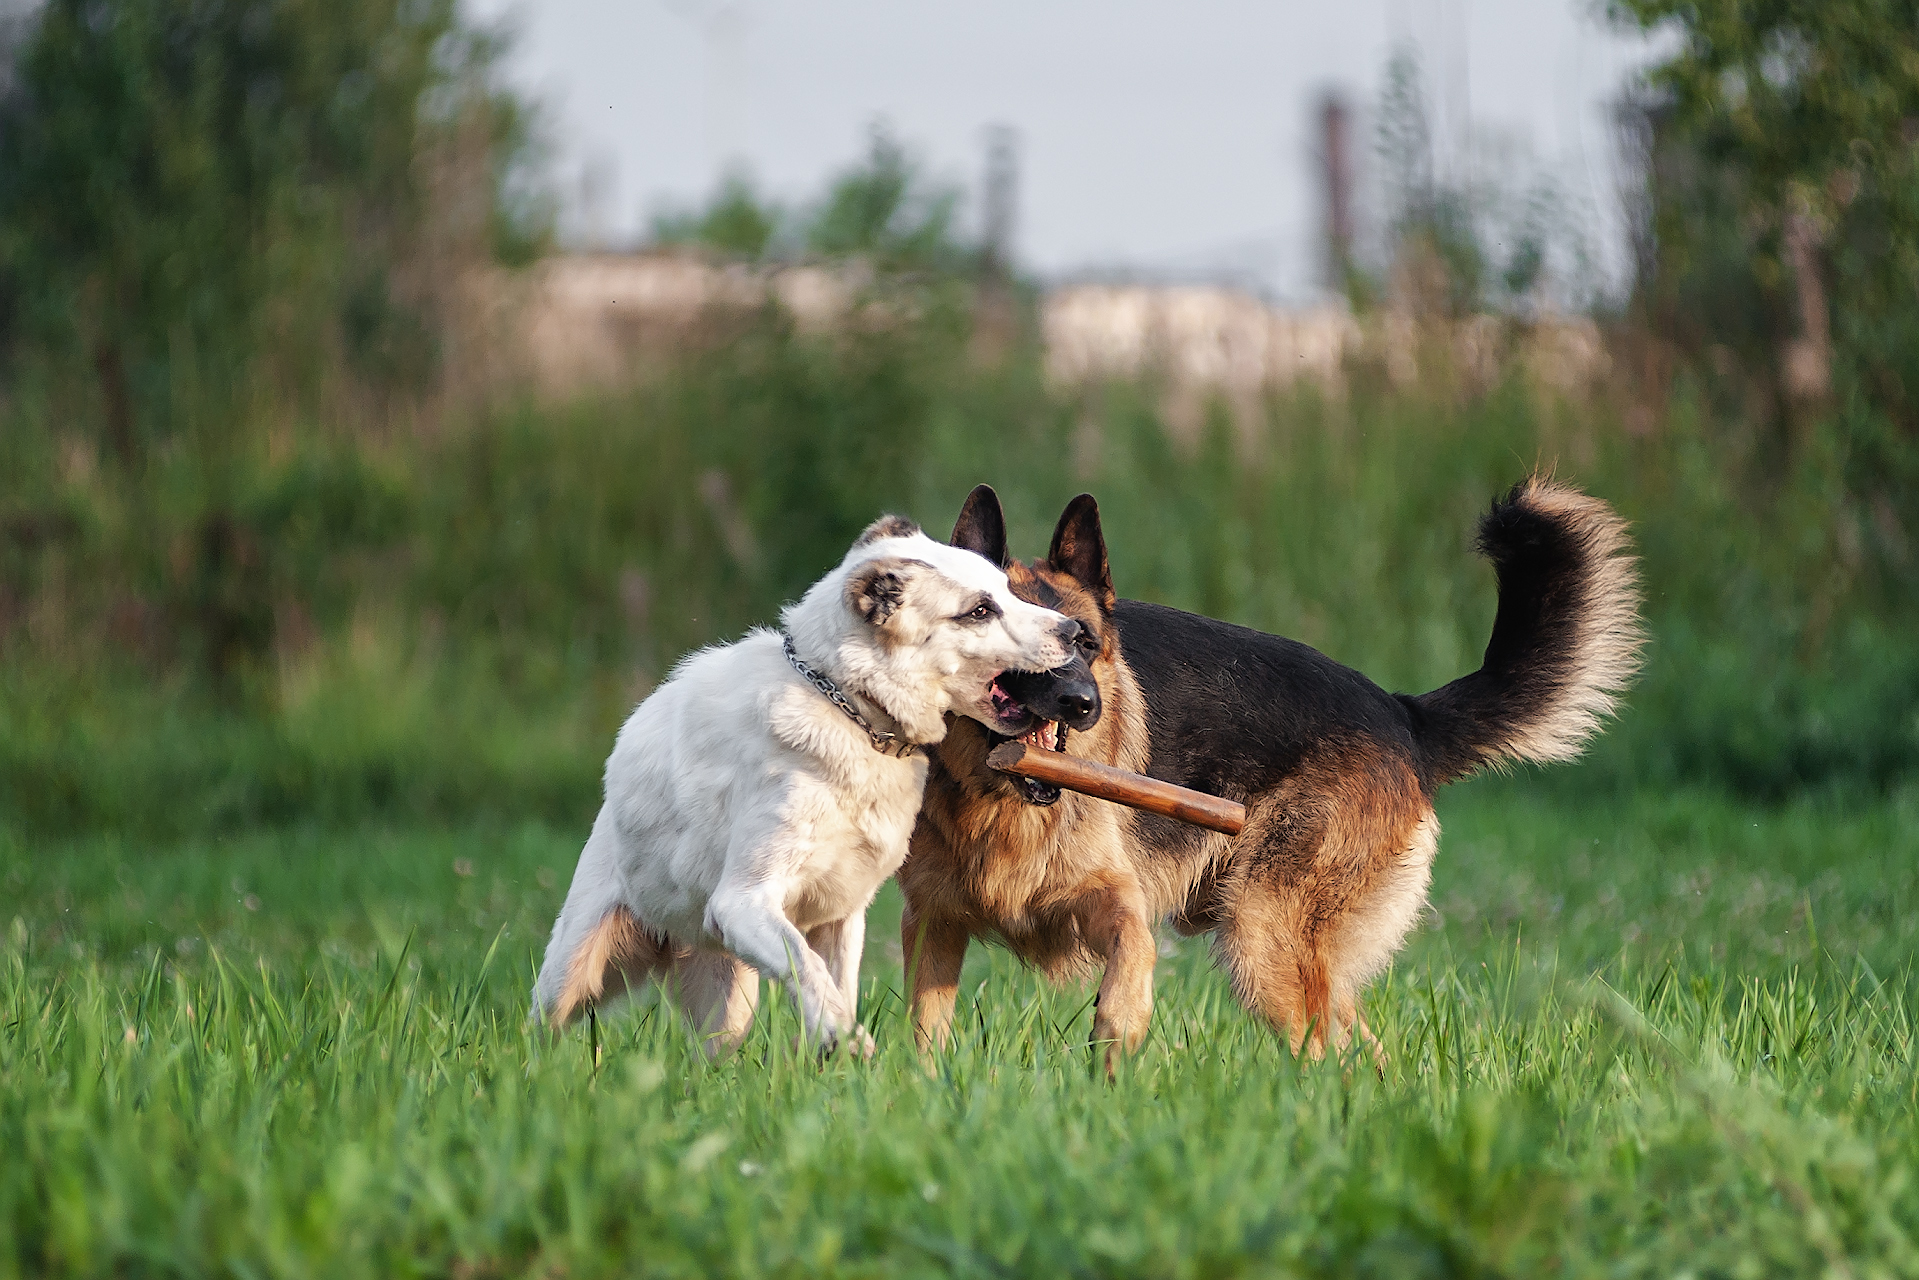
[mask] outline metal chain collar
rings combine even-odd
[[[834,681],[816,672],[798,656],[793,638],[789,635],[782,634],[785,655],[795,671],[838,707],[868,735],[875,749],[881,753],[903,759],[912,756],[918,748],[917,744],[899,742],[897,733],[878,731],[854,705]]]

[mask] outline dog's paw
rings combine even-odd
[[[823,1029],[818,1041],[810,1041],[804,1036],[794,1037],[794,1051],[804,1053],[810,1043],[822,1063],[842,1052],[853,1058],[864,1061],[869,1060],[877,1053],[876,1044],[871,1036],[862,1025],[856,1025],[850,1032],[842,1033]]]

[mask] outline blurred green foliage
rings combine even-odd
[[[811,205],[790,209],[761,194],[745,171],[728,173],[703,209],[663,211],[652,218],[651,239],[655,245],[700,248],[724,259],[755,261],[798,256],[855,261],[881,275],[965,273],[979,266],[979,249],[965,242],[954,223],[960,192],[929,177],[922,163],[881,123],[870,130],[867,153],[859,161],[829,179],[822,199]]]
[[[953,222],[959,192],[928,180],[916,162],[884,126],[873,127],[867,157],[832,181],[822,206],[814,212],[806,231],[808,247],[816,253],[835,256],[858,255],[885,269],[953,270],[965,266],[968,255],[955,238]]]
[[[1807,449],[1836,449],[1848,500],[1869,509],[1865,547],[1886,571],[1913,583],[1919,500],[1919,165],[1919,7],[1907,0],[1611,0],[1616,20],[1677,37],[1675,53],[1652,72],[1644,102],[1649,207],[1636,302],[1642,323],[1676,343],[1719,389],[1725,415],[1764,442],[1767,479],[1777,481]],[[1794,342],[1813,366],[1795,388]]]
[[[775,308],[729,329],[724,343],[665,359],[630,390],[557,406],[509,401],[426,413],[406,388],[447,333],[446,296],[414,283],[523,253],[539,227],[525,111],[494,87],[495,42],[438,5],[119,1],[51,5],[26,31],[0,121],[0,244],[7,332],[0,451],[0,815],[29,828],[225,829],[257,822],[494,812],[582,818],[616,724],[682,652],[774,618],[880,510],[902,510],[942,532],[971,485],[989,480],[1005,497],[1020,552],[1037,555],[1063,502],[1084,488],[1101,497],[1120,590],[1302,638],[1396,689],[1428,689],[1476,666],[1493,614],[1492,574],[1469,553],[1473,524],[1490,496],[1545,465],[1621,506],[1643,547],[1655,643],[1645,679],[1589,764],[1552,773],[1550,785],[1588,792],[1698,783],[1774,800],[1809,788],[1880,791],[1919,771],[1919,658],[1908,641],[1916,603],[1890,552],[1902,517],[1860,494],[1860,415],[1810,418],[1782,457],[1730,417],[1709,369],[1566,401],[1513,372],[1488,391],[1447,376],[1399,391],[1357,366],[1341,394],[1303,389],[1211,413],[1198,435],[1170,430],[1154,378],[1080,388],[1049,386],[1029,324],[983,342],[976,255],[954,235],[952,198],[885,134],[802,215],[785,214],[737,182],[685,234],[746,257],[809,249],[862,262],[857,323],[806,333]],[[1479,262],[1476,290],[1530,288],[1543,252]]]
[[[110,470],[45,465],[47,540],[8,552],[12,615],[0,655],[0,779],[10,817],[37,827],[198,827],[370,812],[427,817],[478,810],[583,819],[593,807],[600,760],[625,712],[686,650],[773,620],[880,510],[903,511],[943,534],[972,483],[993,482],[1006,500],[1018,553],[1039,555],[1061,506],[1083,488],[1100,496],[1119,590],[1299,637],[1396,689],[1429,689],[1476,666],[1493,614],[1492,573],[1470,553],[1473,523],[1490,498],[1538,463],[1616,502],[1636,525],[1655,636],[1646,677],[1588,764],[1546,775],[1573,792],[1704,783],[1772,799],[1811,787],[1880,790],[1919,771],[1919,658],[1908,641],[1912,603],[1843,568],[1844,546],[1820,520],[1833,479],[1763,499],[1742,491],[1720,465],[1713,432],[1682,403],[1659,433],[1627,434],[1603,406],[1555,403],[1517,380],[1476,401],[1355,390],[1343,401],[1305,392],[1271,401],[1250,431],[1219,412],[1193,445],[1173,441],[1150,385],[1116,384],[1069,396],[1048,389],[1031,353],[986,366],[969,355],[962,318],[928,292],[918,321],[837,336],[796,334],[777,314],[725,347],[688,358],[634,391],[557,410],[519,407],[434,435],[345,440],[316,435],[256,459],[230,505],[232,559],[208,558],[189,474],[154,551],[147,525],[121,522],[129,490]],[[218,678],[194,650],[255,619],[269,640]]]
[[[1375,146],[1385,203],[1384,241],[1374,252],[1344,266],[1342,290],[1355,310],[1366,311],[1387,300],[1404,310],[1456,319],[1490,312],[1525,317],[1552,310],[1584,310],[1595,302],[1598,287],[1586,228],[1554,179],[1519,152],[1476,161],[1468,178],[1443,180],[1436,171],[1428,93],[1416,49],[1403,45],[1388,58],[1378,105]]]
[[[9,91],[0,103],[0,314],[15,412],[42,399],[50,416],[96,426],[109,458],[136,472],[151,451],[176,443],[214,467],[276,418],[352,389],[381,395],[420,393],[436,374],[446,273],[493,257],[526,260],[542,243],[544,205],[524,172],[531,155],[527,110],[494,83],[498,39],[460,22],[454,0],[52,0],[18,33]]]
[[[1668,93],[1675,120],[1718,158],[1736,162],[1754,199],[1780,209],[1794,193],[1816,202],[1828,218],[1862,194],[1875,201],[1910,200],[1914,161],[1911,122],[1919,113],[1919,6],[1904,0],[1612,0],[1615,17],[1652,29],[1668,29],[1681,41],[1675,55],[1652,72],[1652,84]],[[1890,265],[1910,272],[1915,265],[1910,239],[1919,234],[1909,217],[1900,219],[1900,258]],[[1865,181],[1869,190],[1849,190],[1842,175]]]
[[[761,260],[773,250],[787,213],[776,204],[758,193],[749,174],[738,171],[727,174],[705,208],[692,211],[667,211],[656,214],[652,220],[650,237],[654,245],[700,247],[728,259]]]

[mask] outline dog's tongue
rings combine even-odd
[[[1015,700],[1001,687],[997,679],[988,687],[994,715],[1003,719],[1009,718],[1018,708]]]

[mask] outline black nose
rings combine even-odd
[[[1092,681],[1081,679],[1058,683],[1052,693],[1052,716],[1076,731],[1089,729],[1099,721],[1101,709],[1098,686]]]
[[[1081,625],[1075,620],[1067,618],[1060,623],[1056,630],[1056,635],[1062,644],[1070,645],[1076,641],[1081,633],[1082,629]]]

